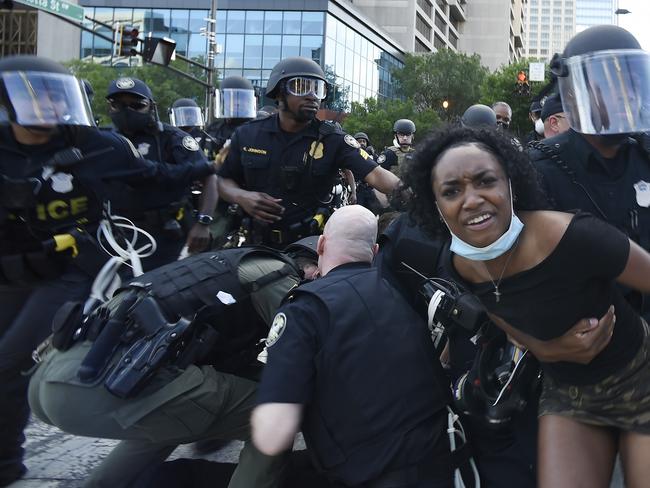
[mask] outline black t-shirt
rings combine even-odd
[[[550,255],[540,263],[532,268],[503,279],[499,287],[501,294],[499,303],[495,301],[494,286],[491,282],[475,284],[465,282],[447,262],[447,266],[453,277],[462,282],[479,297],[489,311],[502,318],[515,328],[542,340],[548,340],[560,336],[582,319],[603,316],[612,303],[615,307],[617,320],[612,338],[607,347],[588,365],[565,362],[559,362],[542,364],[545,372],[562,383],[579,384],[593,384],[614,373],[633,358],[642,341],[642,327],[639,317],[622,296],[614,281],[623,271],[627,263],[630,247],[628,237],[610,225],[586,213],[581,213],[574,216],[559,243]]]

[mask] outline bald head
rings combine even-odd
[[[322,275],[326,274],[330,269],[344,263],[353,262],[371,262],[376,251],[377,225],[377,217],[367,209],[359,205],[349,205],[336,210],[330,218],[325,226],[323,234],[320,239],[318,248],[320,269]]]

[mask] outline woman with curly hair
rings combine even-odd
[[[586,213],[571,214],[547,210],[533,165],[507,140],[492,131],[450,127],[431,135],[418,150],[403,177],[414,193],[410,211],[415,220],[432,234],[452,236],[445,264],[451,278],[461,283],[480,298],[493,321],[512,338],[539,358],[545,374],[539,413],[538,480],[540,488],[609,487],[617,451],[621,454],[627,487],[646,487],[650,476],[650,340],[647,325],[625,300],[615,283],[650,293],[650,255],[617,229]],[[616,311],[616,323],[610,340],[589,363],[578,357],[555,362],[544,354],[545,345],[560,337],[583,317],[599,316]]]

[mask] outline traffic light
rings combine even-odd
[[[519,71],[517,75],[517,82],[521,84],[526,83],[527,83],[527,76],[525,72],[526,71]]]
[[[119,38],[118,50],[119,56],[133,56],[137,54],[137,48],[139,40],[138,37],[139,33],[138,29],[134,27],[130,27],[122,26]]]

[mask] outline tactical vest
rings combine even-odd
[[[389,150],[395,154],[397,158],[397,165],[391,168],[391,172],[392,172],[398,176],[400,176],[401,172],[403,168],[403,164],[414,150],[411,146],[408,151],[404,151],[399,147],[395,146],[391,146],[386,149]]]
[[[336,478],[350,484],[356,484],[378,476],[400,451],[411,450],[408,454],[415,459],[432,446],[428,445],[433,435],[426,427],[432,416],[446,405],[449,393],[443,373],[432,352],[432,343],[425,324],[394,288],[389,286],[376,268],[357,264],[334,269],[324,277],[301,286],[291,293],[296,301],[306,294],[317,298],[326,308],[329,321],[316,361],[317,378],[312,401],[308,404],[303,428],[303,432],[320,465]],[[402,402],[395,402],[395,395],[405,394]],[[390,401],[383,401],[382,391],[390,395]],[[418,437],[425,431],[427,440]]]
[[[299,270],[290,258],[278,252],[263,248],[242,248],[225,251],[204,253],[175,262],[144,274],[117,292],[113,299],[93,312],[78,330],[80,318],[71,308],[69,317],[59,316],[55,319],[53,345],[65,351],[73,342],[84,339],[92,341],[93,345],[80,366],[79,375],[81,381],[91,385],[105,378],[107,388],[118,396],[129,397],[139,392],[159,368],[168,365],[184,367],[190,364],[209,364],[222,372],[237,374],[249,365],[261,350],[261,343],[268,333],[268,326],[257,314],[250,300],[251,293],[288,275],[299,275]],[[238,275],[238,268],[242,259],[254,255],[279,260],[285,263],[283,267],[250,283],[241,284]],[[134,366],[135,361],[141,361],[142,365]]]

